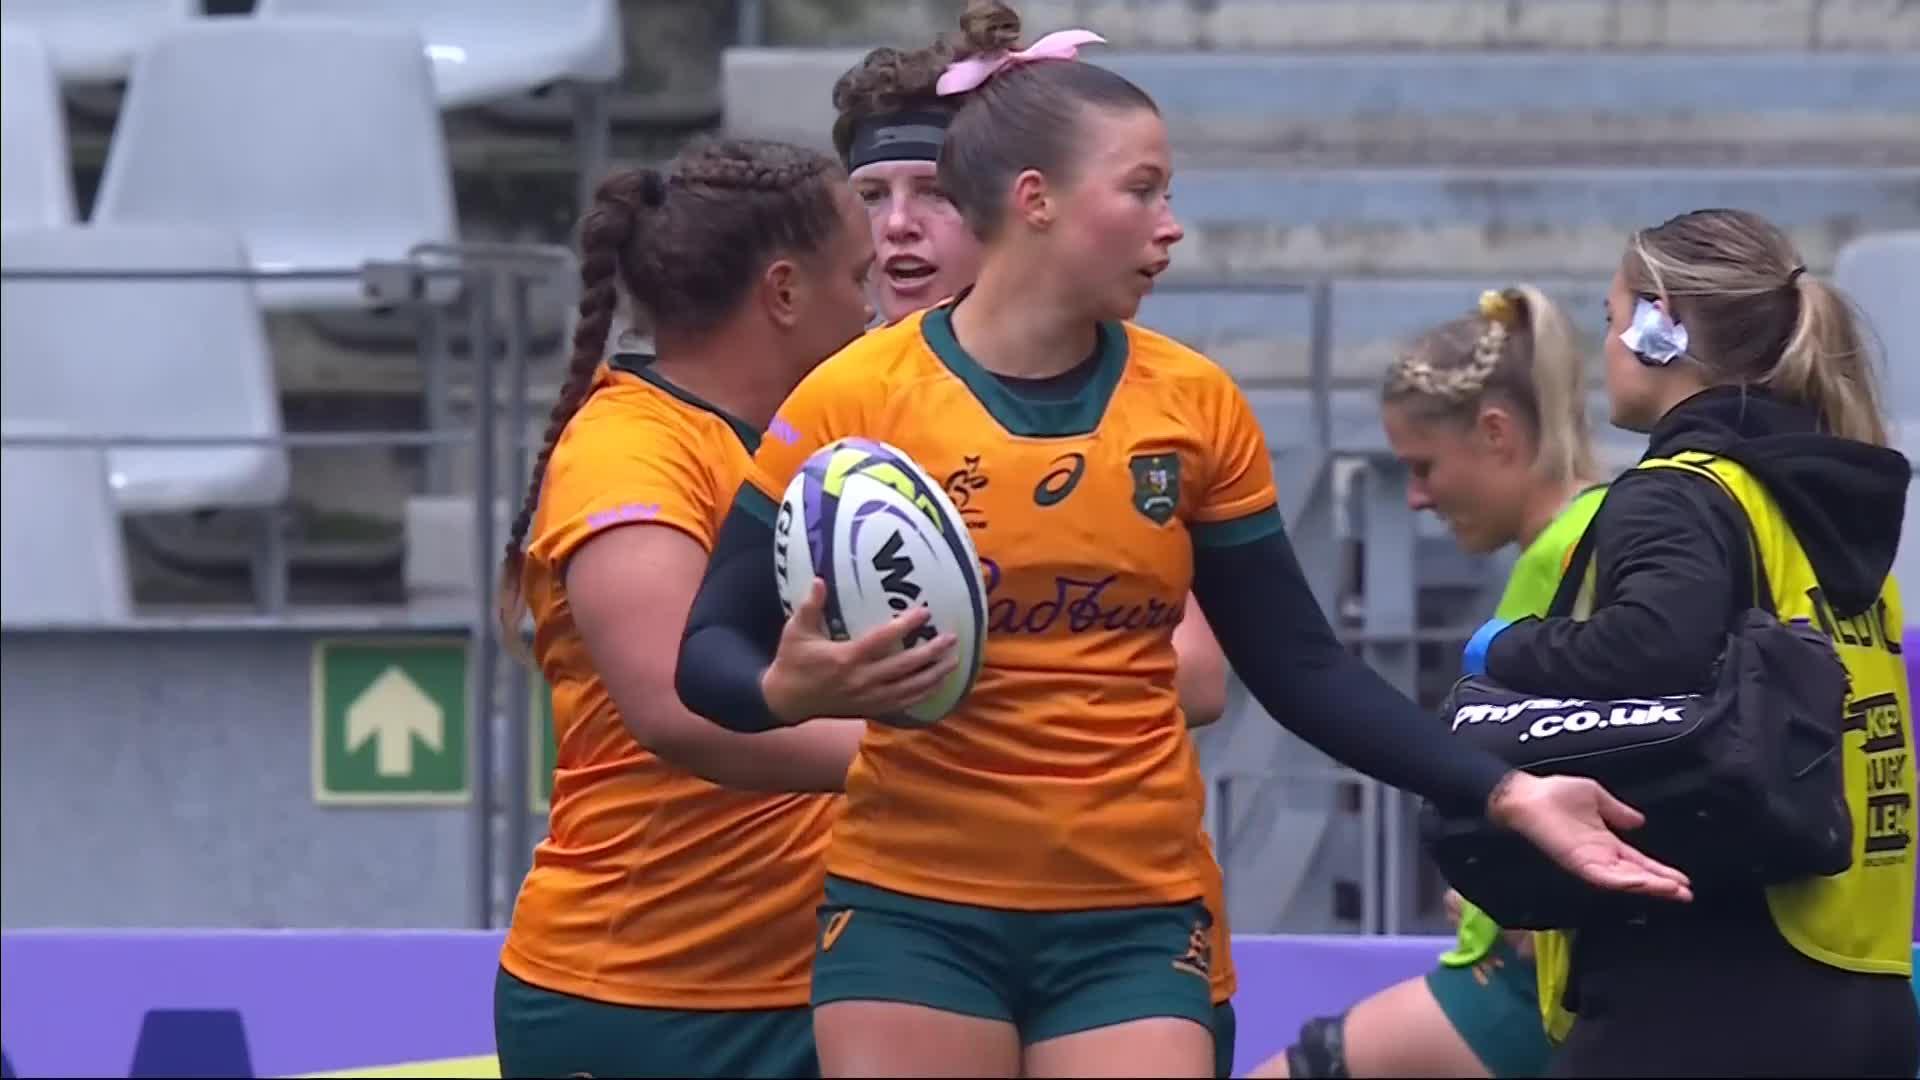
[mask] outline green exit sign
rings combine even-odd
[[[468,750],[468,662],[466,641],[455,637],[376,640],[322,640],[314,645],[312,690],[313,766],[316,801],[334,804],[462,804],[470,797]]]

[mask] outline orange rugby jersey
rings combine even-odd
[[[760,794],[723,789],[667,764],[641,748],[626,730],[573,625],[562,578],[565,562],[587,539],[608,528],[639,521],[677,528],[709,550],[759,437],[750,428],[659,378],[640,357],[620,357],[602,371],[596,390],[566,428],[551,458],[529,540],[523,582],[536,622],[534,653],[552,689],[557,757],[548,833],[521,889],[501,960],[508,972],[537,986],[598,1000],[637,1006],[721,1010],[805,1006],[835,796]]]
[[[1279,527],[1268,450],[1244,398],[1224,371],[1194,351],[1135,325],[1104,324],[1094,378],[1073,400],[1020,399],[963,352],[951,335],[949,309],[938,308],[870,333],[816,369],[781,407],[753,463],[741,504],[770,518],[788,480],[814,450],[842,436],[872,437],[900,447],[947,488],[972,531],[988,589],[989,626],[981,678],[957,712],[924,732],[871,725],[848,779],[847,802],[828,855],[829,872],[897,891],[982,906],[1051,910],[1179,902],[1215,893],[1215,869],[1200,827],[1204,796],[1192,744],[1178,708],[1172,633],[1192,581],[1192,544],[1243,539]]]

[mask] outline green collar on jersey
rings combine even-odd
[[[750,455],[756,453],[761,439],[761,432],[729,412],[670,382],[652,367],[655,357],[649,354],[623,353],[612,357],[608,362],[613,369],[635,376],[688,405],[710,413],[723,420],[742,442]]]
[[[1035,400],[1020,396],[985,369],[959,345],[951,324],[953,305],[942,305],[927,312],[922,321],[923,339],[954,376],[960,379],[987,411],[1009,434],[1022,437],[1051,438],[1081,436],[1093,432],[1099,425],[1127,364],[1128,340],[1124,326],[1117,322],[1100,322],[1097,328],[1097,343],[1093,361],[1098,367],[1081,391],[1063,400]]]

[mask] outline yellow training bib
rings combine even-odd
[[[1832,642],[1851,679],[1843,746],[1846,793],[1854,825],[1852,866],[1843,873],[1770,887],[1766,892],[1769,910],[1783,937],[1807,957],[1849,971],[1911,976],[1916,846],[1913,815],[1916,774],[1910,746],[1909,690],[1900,637],[1903,621],[1898,584],[1890,574],[1871,610],[1842,619],[1827,605],[1809,559],[1771,495],[1739,463],[1704,453],[1687,452],[1642,462],[1639,468],[1679,468],[1714,479],[1737,501],[1751,522],[1778,616],[1783,622],[1803,620],[1818,626]],[[1560,1006],[1570,970],[1571,936],[1560,931],[1535,935],[1541,1007],[1550,1037],[1563,1040],[1575,1019]],[[1573,615],[1582,619],[1592,610],[1593,570],[1590,564]]]

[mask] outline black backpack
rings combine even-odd
[[[1828,638],[1805,621],[1781,622],[1748,521],[1753,604],[1735,618],[1708,687],[1677,697],[1582,700],[1516,692],[1480,675],[1461,678],[1439,709],[1455,736],[1537,775],[1573,775],[1591,778],[1647,817],[1645,825],[1625,838],[1646,854],[1688,874],[1697,898],[1846,871],[1852,863],[1853,824],[1846,798],[1841,745],[1849,675]],[[1421,808],[1421,836],[1446,881],[1505,928],[1573,929],[1594,921],[1632,917],[1653,902],[1593,888],[1557,866],[1524,839],[1478,815],[1468,816],[1427,803]],[[1551,612],[1565,615],[1592,558],[1593,528],[1577,544]]]

